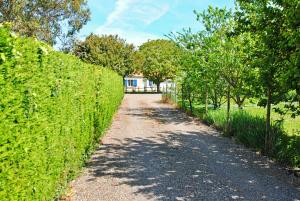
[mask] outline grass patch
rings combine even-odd
[[[272,111],[271,119],[273,124],[276,124],[279,120],[283,119],[282,123],[282,127],[285,133],[290,136],[296,136],[294,135],[300,136],[300,116],[295,117],[297,118],[292,118],[288,115],[282,116]],[[265,108],[259,107],[252,105],[253,106],[248,105],[243,108],[242,112],[245,112],[252,116],[252,117],[256,117],[264,119],[265,117]],[[209,106],[209,112],[211,116],[211,118],[222,118],[219,120],[224,122],[225,121],[221,119],[224,117],[226,118],[226,108],[227,107],[223,106],[221,108],[217,110],[213,110],[213,108]],[[199,104],[193,106],[195,111],[194,110],[194,114],[202,119],[204,118],[204,112],[205,114],[204,106]],[[234,114],[239,111],[241,111],[236,107],[232,107],[231,109],[231,113]],[[219,116],[221,115],[222,117]]]
[[[193,105],[193,114],[201,119],[205,122],[215,127],[226,135],[234,137],[241,143],[248,147],[253,148],[259,151],[262,151],[264,147],[265,125],[265,110],[266,109],[254,106],[246,106],[243,110],[233,107],[231,111],[230,120],[230,131],[224,131],[227,127],[226,114],[226,109],[225,107],[215,110],[210,106],[209,109],[208,114],[205,114],[205,109],[203,105]],[[300,126],[300,116],[294,119],[287,116],[283,117],[273,111],[272,116],[272,127],[271,125],[272,141],[273,147],[268,155],[287,165],[295,167],[300,167],[300,136],[299,132]],[[284,118],[284,122],[278,123],[278,120]]]

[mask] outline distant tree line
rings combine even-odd
[[[116,35],[99,35],[91,34],[82,41],[77,39],[77,34],[88,21],[90,18],[90,12],[86,0],[68,0],[64,1],[56,0],[35,0],[31,1],[23,0],[2,0],[0,3],[0,23],[4,23],[9,24],[11,30],[22,36],[30,37],[34,37],[51,45],[59,44],[59,47],[62,51],[74,54],[85,62],[109,68],[115,71],[120,75],[124,77],[134,73],[143,73],[149,79],[153,80],[155,84],[159,87],[160,83],[166,79],[174,77],[176,72],[175,62],[173,54],[176,55],[176,46],[173,42],[166,40],[149,41],[138,48]]]
[[[116,35],[105,35],[99,36],[91,33],[84,41],[76,43],[73,49],[73,53],[84,61],[90,63],[106,67],[114,70],[124,77],[136,73],[142,73],[144,77],[154,82],[157,87],[158,92],[160,89],[160,83],[168,79],[173,79],[178,72],[180,49],[174,41],[160,39],[146,42],[138,48],[133,45],[128,43],[123,39]]]

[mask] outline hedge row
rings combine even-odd
[[[245,111],[231,111],[231,132],[225,135],[233,136],[246,146],[260,150],[264,150],[265,122],[265,118],[257,116],[253,116]],[[280,125],[272,124],[271,129],[273,139],[272,140],[272,149],[268,155],[272,157],[285,164],[296,167],[300,167],[300,136],[296,135],[292,136],[288,135]],[[202,115],[203,120],[221,130],[225,133],[227,127],[226,114],[226,110],[213,110],[209,111],[207,115]]]
[[[21,38],[13,36],[8,29],[0,25],[0,162],[0,194],[1,200],[52,200],[58,197],[69,181],[79,169],[101,135],[110,123],[113,115],[123,98],[122,78],[112,71],[84,63],[73,56],[54,51],[45,44],[29,38]]]

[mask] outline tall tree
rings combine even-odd
[[[34,36],[41,40],[53,45],[58,39],[65,40],[75,35],[90,18],[90,12],[87,6],[87,0],[30,0],[32,1],[24,0],[0,0],[0,23],[9,22],[12,24],[12,29],[22,35],[29,36]]]
[[[220,107],[222,98],[222,94],[226,86],[227,89],[227,122],[229,126],[230,108],[231,87],[229,83],[223,82],[228,80],[223,76],[222,71],[227,64],[228,59],[223,60],[219,57],[223,54],[222,48],[223,44],[227,42],[226,33],[230,27],[230,23],[232,18],[232,13],[225,8],[221,8],[209,6],[209,8],[201,13],[194,11],[197,16],[197,20],[202,22],[205,28],[206,38],[206,45],[205,49],[207,50],[207,54],[206,63],[209,68],[210,74],[214,79],[210,80],[214,87],[213,96],[214,107]],[[221,92],[220,99],[218,100],[217,92]]]
[[[186,59],[184,63],[190,62],[183,70],[183,79],[193,80],[184,85],[184,89],[188,91],[183,94],[191,94],[192,92],[201,93],[205,100],[205,107],[207,112],[207,98],[211,99],[215,109],[219,108],[227,91],[227,121],[229,127],[230,115],[230,102],[232,98],[241,109],[245,99],[253,95],[253,91],[252,82],[255,76],[255,71],[251,68],[248,55],[250,54],[254,44],[250,33],[245,33],[237,35],[232,34],[234,22],[232,12],[224,8],[214,8],[210,6],[208,9],[201,13],[195,12],[197,16],[197,20],[203,23],[205,30],[197,33],[192,33],[190,29],[174,34],[170,34],[170,38],[172,39],[196,58],[192,60]],[[201,87],[205,89],[200,91]],[[197,83],[197,87],[193,86]]]
[[[217,55],[218,59],[217,61],[218,63],[220,76],[224,78],[229,85],[230,89],[230,98],[232,98],[238,106],[241,109],[246,98],[249,98],[254,95],[255,88],[256,82],[255,84],[257,74],[255,70],[250,66],[252,65],[251,60],[249,57],[253,52],[255,42],[251,34],[246,32],[235,36],[231,36],[227,37],[223,42],[219,41],[219,45],[214,51]]]
[[[208,95],[207,90],[208,89],[207,85],[206,72],[203,65],[203,62],[200,62],[201,54],[201,49],[203,45],[203,33],[192,33],[192,31],[189,27],[189,29],[183,29],[182,32],[177,32],[175,33],[171,32],[168,36],[171,40],[178,44],[183,50],[180,58],[180,66],[178,75],[179,79],[176,80],[178,85],[182,89],[180,89],[182,97],[182,106],[185,107],[185,101],[188,100],[191,113],[193,112],[193,105],[195,101],[200,101],[204,97],[203,94],[207,94]],[[208,96],[206,96],[205,97],[206,109],[207,109],[208,100]]]
[[[164,40],[160,39],[161,40],[155,40],[149,41],[145,43],[140,47],[139,51],[143,58],[142,71],[143,75],[147,78],[151,80],[156,84],[158,93],[160,90],[160,83],[166,80],[166,79],[170,79],[174,78],[178,70],[178,58],[180,51],[179,47],[173,42],[168,40]]]
[[[272,104],[275,104],[283,100],[284,95],[290,90],[294,89],[297,91],[299,100],[300,77],[299,62],[300,55],[299,46],[300,38],[299,34],[300,4],[298,0],[256,0],[252,1],[242,0],[238,0],[239,9],[236,15],[236,17],[239,23],[236,31],[247,31],[252,32],[259,41],[256,55],[254,59],[257,61],[256,66],[259,73],[260,83],[264,91],[265,98],[262,98],[261,104],[266,106],[266,124],[265,147],[265,152],[271,152],[272,138],[270,130],[271,118],[271,112]]]
[[[135,49],[133,45],[128,43],[123,39],[116,35],[106,35],[100,36],[91,34],[82,42],[76,43],[74,50],[74,54],[86,62],[105,67],[109,68],[115,71],[123,77],[130,74],[134,71],[134,66],[133,62]]]

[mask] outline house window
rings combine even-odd
[[[149,86],[152,87],[153,85],[153,81],[149,81]]]
[[[137,87],[137,80],[128,80],[127,82],[127,86],[130,87]]]
[[[133,80],[128,80],[128,85],[129,87],[133,86]]]

